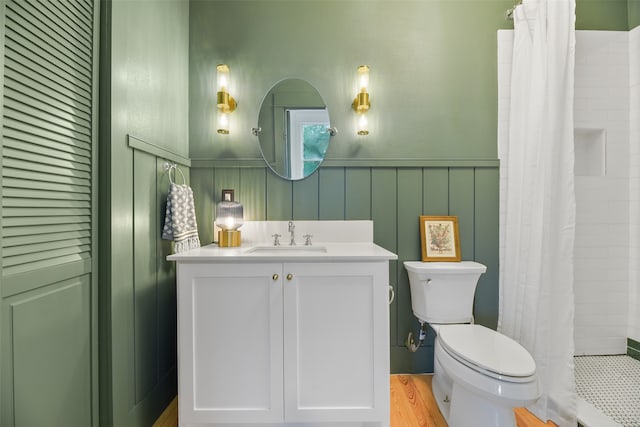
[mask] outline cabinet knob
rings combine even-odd
[[[277,281],[279,277],[279,275],[277,274],[273,274],[272,279],[273,281]]]
[[[288,279],[286,280],[290,280],[288,281],[292,280],[293,276],[290,272],[289,274],[287,274],[286,278]]]

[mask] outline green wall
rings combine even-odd
[[[101,310],[101,426],[150,426],[176,393],[176,333],[175,268],[165,257],[172,252],[170,242],[160,240],[164,211],[163,205],[169,186],[169,178],[162,166],[166,158],[188,166],[188,46],[189,5],[187,0],[139,1],[102,1],[101,70],[101,137],[100,166],[101,228],[100,232]]]
[[[576,0],[576,30],[597,30],[620,31],[625,31],[629,29],[627,0]]]
[[[630,30],[640,25],[640,0],[628,0],[628,24]]]
[[[192,159],[260,159],[260,154],[250,128],[257,125],[260,103],[270,87],[283,78],[294,77],[309,81],[319,90],[329,108],[332,124],[340,131],[332,140],[328,152],[330,159],[496,159],[497,80],[496,29],[510,27],[503,15],[510,1],[321,1],[191,1],[190,40],[190,153]],[[222,62],[230,65],[232,82],[231,91],[240,106],[231,116],[231,135],[218,135],[213,129],[215,65]],[[370,66],[371,85],[370,136],[358,137],[355,131],[355,113],[350,109],[355,92],[356,67],[362,63]]]

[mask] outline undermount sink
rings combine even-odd
[[[326,253],[327,251],[326,247],[322,246],[257,246],[247,250],[246,253],[261,254],[295,253]]]

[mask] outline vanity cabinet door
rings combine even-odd
[[[283,343],[282,336],[283,320],[281,264],[199,264],[179,263],[178,268],[179,387],[180,404],[179,409],[180,426],[185,427],[197,423],[232,423],[283,422]]]
[[[348,263],[289,263],[284,265],[284,343],[285,421],[290,422],[357,422],[378,421],[386,425],[389,419],[388,261],[380,262]]]

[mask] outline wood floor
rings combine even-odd
[[[178,397],[176,396],[165,410],[152,426],[154,427],[178,427]]]
[[[433,396],[431,388],[432,375],[392,375],[390,381],[391,427],[448,427],[439,410]],[[178,398],[176,397],[154,424],[153,427],[178,427]],[[524,408],[514,410],[518,427],[545,427],[556,426],[552,421],[545,424]]]

